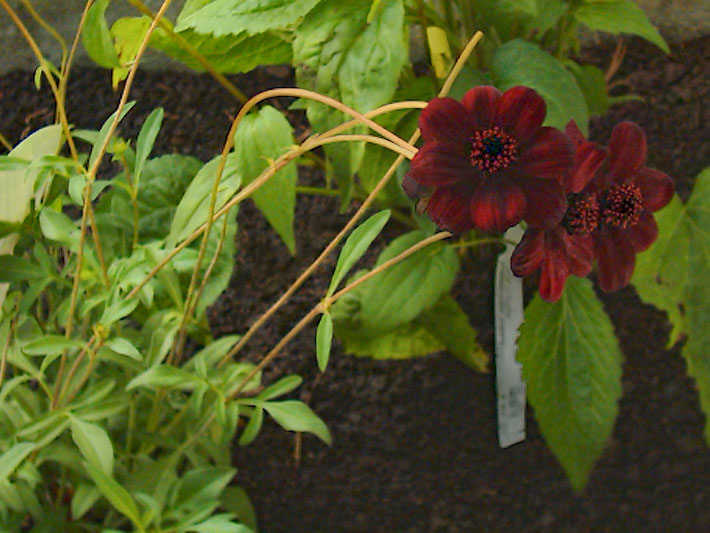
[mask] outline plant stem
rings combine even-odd
[[[69,74],[75,54],[85,22],[87,14],[94,0],[87,0],[79,22],[77,30],[66,62],[63,66],[59,83],[59,96],[64,103],[65,101],[66,92]]]

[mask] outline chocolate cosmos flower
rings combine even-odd
[[[460,102],[451,98],[436,98],[431,100],[420,116],[419,124],[424,142],[423,146],[412,160],[408,179],[433,191],[426,207],[427,213],[439,227],[457,233],[476,227],[483,230],[503,231],[524,219],[531,225],[544,228],[554,228],[565,213],[566,203],[562,183],[572,169],[572,145],[563,133],[551,127],[542,127],[546,112],[545,102],[533,89],[519,86],[502,93],[492,86],[479,86],[468,91]]]
[[[594,258],[594,245],[593,234],[599,225],[599,204],[595,195],[584,190],[605,159],[606,153],[602,148],[584,139],[580,134],[572,137],[575,141],[575,158],[573,170],[567,177],[565,184],[568,202],[567,209],[563,218],[557,226],[547,230],[531,226],[527,228],[520,242],[516,247],[511,258],[511,268],[516,276],[524,277],[540,269],[539,294],[547,301],[556,301],[560,298],[568,276],[573,275],[584,277],[591,271]],[[568,125],[567,131],[568,135],[572,126]]]
[[[595,173],[587,189],[590,194],[597,195],[600,211],[599,229],[594,232],[594,244],[598,265],[600,287],[606,292],[618,291],[629,283],[635,266],[635,254],[646,250],[658,237],[658,228],[652,213],[670,203],[674,190],[673,180],[663,172],[644,166],[647,148],[645,135],[640,126],[631,122],[622,122],[615,126],[610,138],[607,157]],[[575,124],[568,125],[568,133],[575,143],[581,142],[582,136]]]

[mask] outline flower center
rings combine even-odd
[[[577,235],[590,234],[598,227],[599,219],[599,203],[595,194],[570,194],[568,197],[568,207],[562,221],[562,225],[570,235]]]
[[[636,184],[629,183],[615,186],[609,189],[601,199],[601,216],[603,221],[609,225],[622,228],[626,228],[637,224],[643,211],[643,197],[640,189]]]
[[[470,163],[484,172],[494,173],[507,167],[517,158],[517,142],[509,135],[505,133],[497,126],[488,129],[476,131],[471,139]]]

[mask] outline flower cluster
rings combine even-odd
[[[492,231],[503,231],[523,220],[528,226],[511,259],[512,272],[522,277],[540,270],[539,292],[545,300],[558,300],[569,275],[587,276],[596,259],[600,286],[606,292],[616,291],[629,283],[635,264],[635,254],[648,248],[656,240],[658,229],[652,213],[666,205],[672,197],[675,185],[668,175],[644,165],[646,157],[646,141],[644,131],[635,123],[623,122],[615,126],[607,148],[586,140],[573,120],[564,131],[542,126],[546,112],[544,100],[532,89],[520,86],[502,93],[493,87],[481,86],[468,91],[461,102],[450,98],[435,98],[423,110],[419,122],[424,144],[413,160],[403,185],[409,196],[427,197],[425,211],[440,228],[459,233],[474,228]]]

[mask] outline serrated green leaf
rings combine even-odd
[[[330,356],[333,333],[333,322],[331,314],[328,312],[324,312],[317,328],[316,335],[316,347],[317,363],[320,371],[324,372],[327,366]]]
[[[185,15],[180,16],[178,27],[179,31],[188,28],[194,28],[198,33],[218,35],[235,34],[246,32],[253,35],[272,30],[279,30],[286,29],[296,24],[317,4],[319,0],[215,0]]]
[[[573,487],[580,491],[586,483],[592,467],[603,451],[611,435],[618,410],[618,400],[621,395],[621,373],[622,355],[610,321],[594,292],[590,280],[570,276],[559,302],[547,303],[537,295],[526,309],[524,322],[520,331],[517,359],[522,365],[523,378],[526,383],[529,400],[546,441],[564,468]]]
[[[293,129],[282,113],[270,106],[264,106],[258,112],[247,115],[243,120],[234,137],[234,151],[238,171],[241,175],[245,186],[255,180],[272,162],[285,153],[293,144]],[[287,164],[257,190],[252,194],[252,199],[284,242],[292,255],[295,254],[295,240],[293,226],[296,195],[297,170],[295,165]]]
[[[651,23],[642,9],[632,0],[611,0],[613,1],[595,2],[585,1],[574,13],[575,19],[593,30],[599,30],[614,34],[625,33],[641,36],[656,45],[667,53],[671,52],[666,42]]]
[[[13,445],[0,456],[0,481],[5,481],[16,469],[22,462],[37,446],[35,443],[29,442],[18,442]]]
[[[79,419],[74,416],[70,416],[72,439],[79,449],[82,455],[91,465],[102,470],[105,474],[110,476],[113,470],[114,456],[112,443],[106,431],[99,425],[84,421]]]
[[[105,12],[110,0],[97,0],[87,11],[84,27],[81,35],[83,44],[91,59],[100,66],[107,68],[112,68],[119,67],[120,65],[112,37],[105,19]]]
[[[197,174],[189,185],[175,211],[169,235],[166,239],[166,247],[172,248],[206,221],[208,215],[213,185],[216,178],[220,159],[220,155],[206,164]],[[238,169],[237,157],[234,153],[230,153],[227,158],[218,188],[215,206],[215,211],[221,208],[234,194],[239,189],[242,179]]]
[[[187,43],[204,56],[215,69],[223,73],[241,73],[250,71],[260,65],[291,63],[292,52],[290,43],[282,38],[281,34],[269,33],[262,33],[250,36],[246,32],[238,35],[229,34],[218,36],[211,34],[199,33],[191,29],[185,29],[178,33]],[[150,45],[196,71],[205,71],[204,66],[175,42],[164,30],[158,27],[151,37]]]
[[[102,494],[118,512],[130,519],[140,530],[144,530],[136,502],[128,491],[112,477],[104,472],[101,468],[95,466],[87,462],[85,466],[89,474]]]
[[[288,400],[276,402],[263,402],[263,407],[276,422],[288,431],[307,432],[314,434],[327,444],[330,445],[332,441],[330,433],[324,422],[303,402],[296,400]]]
[[[437,339],[442,343],[450,353],[470,367],[479,372],[487,372],[490,358],[478,342],[476,331],[470,326],[468,318],[454,298],[447,294],[438,300],[435,305],[421,314],[419,322]]]
[[[545,101],[547,106],[545,125],[563,129],[570,119],[574,119],[582,131],[586,133],[588,121],[588,112],[585,99],[573,75],[565,69],[560,61],[536,45],[520,39],[515,39],[504,44],[497,49],[493,57],[491,67],[496,86],[503,91],[518,85],[524,85],[536,90]]]
[[[340,283],[357,261],[359,260],[382,230],[388,221],[391,213],[391,210],[384,210],[370,217],[356,228],[347,239],[338,258],[329,286],[325,296],[332,296]]]
[[[152,111],[143,124],[137,138],[136,145],[135,160],[133,174],[135,182],[134,187],[138,189],[143,168],[150,154],[162,124],[164,113],[163,108],[157,108]]]
[[[206,383],[197,376],[185,370],[167,364],[154,366],[132,379],[126,386],[126,390],[130,390],[141,386],[152,388],[162,387],[171,388],[178,388],[184,390],[191,390]]]

